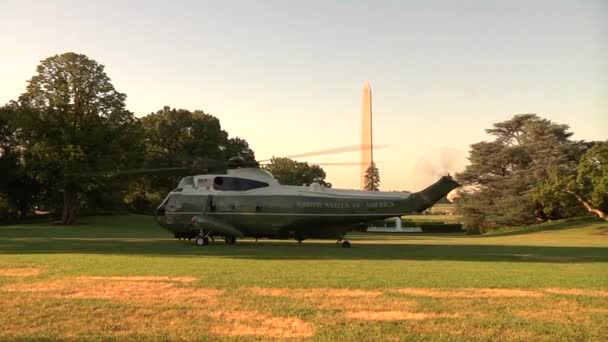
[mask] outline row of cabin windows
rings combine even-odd
[[[258,181],[249,179],[230,177],[215,177],[213,180],[213,189],[221,191],[246,191],[254,189],[268,187],[268,183]],[[198,180],[198,188],[209,188],[208,179],[203,178]]]

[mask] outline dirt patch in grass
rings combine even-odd
[[[126,339],[166,339],[170,340],[239,339],[263,340],[289,338],[298,340],[314,337],[317,330],[323,330],[321,338],[332,339],[335,335],[324,335],[330,330],[353,329],[358,337],[362,330],[382,324],[390,327],[390,333],[398,333],[406,329],[409,337],[428,338],[506,340],[542,340],[542,327],[546,324],[575,325],[593,332],[589,336],[599,336],[600,322],[607,312],[603,290],[597,298],[564,297],[550,294],[594,294],[599,290],[549,288],[535,290],[519,289],[473,288],[455,289],[407,288],[383,290],[308,288],[241,288],[230,290],[196,287],[190,277],[143,277],[112,276],[106,277],[89,276],[71,278],[37,279],[19,279],[0,288],[0,315],[0,323],[9,328],[0,333],[0,339],[9,337],[52,336],[58,339],[86,339],[91,336]],[[307,312],[305,317],[298,312]]]
[[[437,325],[437,321],[427,321],[434,324],[422,327],[412,326],[412,329],[416,331],[422,336],[435,334],[440,331],[443,335],[443,340],[460,340],[467,341],[472,340],[495,341],[532,341],[539,342],[543,341],[552,342],[556,340],[550,336],[542,335],[521,329],[513,329],[502,327],[480,327],[469,324],[464,324],[459,320]],[[417,323],[428,322],[426,321],[421,321]],[[453,338],[446,337],[451,335]]]
[[[26,267],[22,268],[0,268],[0,276],[13,277],[27,277],[36,276],[42,273],[42,270],[38,268],[29,267]]]
[[[83,276],[76,278],[82,280],[107,280],[130,281],[158,282],[193,282],[198,279],[194,277],[181,277],[159,276],[98,276]]]
[[[78,278],[76,279],[65,279],[25,284],[11,284],[3,287],[1,290],[12,292],[35,292],[42,293],[50,297],[69,298],[99,298],[116,300],[121,301],[136,301],[143,302],[158,301],[163,302],[173,300],[195,298],[210,301],[214,300],[222,291],[214,289],[178,286],[172,282],[148,281],[140,281],[84,279]]]
[[[562,323],[572,323],[573,319],[572,318],[573,316],[572,312],[560,310],[519,310],[513,311],[516,315],[527,320],[537,320],[553,322]]]
[[[253,288],[249,290],[255,295],[264,296],[289,296],[291,290],[287,288]]]
[[[417,296],[441,298],[481,298],[504,297],[542,297],[544,294],[540,292],[528,290],[516,289],[504,289],[482,288],[471,288],[447,290],[416,288],[403,288],[398,290],[398,292],[403,294]]]
[[[397,320],[422,320],[438,318],[455,318],[459,316],[457,314],[437,313],[412,312],[408,311],[360,311],[352,312],[346,312],[346,317],[353,319],[374,320],[388,320],[392,321]]]
[[[517,310],[513,310],[514,314],[527,320],[538,320],[568,324],[569,323],[575,323],[579,324],[585,321],[590,315],[590,314],[597,313],[597,308],[589,308],[582,305],[575,301],[562,299],[550,302],[551,303],[541,303],[536,307]]]
[[[567,295],[587,296],[596,297],[608,297],[608,291],[598,290],[578,289],[568,288],[570,289],[562,288],[547,288],[543,290],[551,294]]]
[[[218,321],[212,328],[212,332],[217,335],[224,336],[255,336],[277,338],[309,337],[314,335],[314,329],[311,324],[297,318],[275,316],[254,311],[219,311],[211,314],[211,316]]]
[[[302,298],[311,297],[372,297],[379,296],[383,293],[380,291],[375,291],[355,289],[329,289],[325,288],[311,289],[299,289],[277,288],[252,288],[251,292],[256,295],[263,296],[286,296]]]

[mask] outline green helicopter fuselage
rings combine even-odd
[[[199,234],[214,236],[269,238],[294,238],[300,240],[311,238],[335,238],[340,239],[349,231],[359,227],[363,227],[369,222],[426,210],[452,190],[460,185],[450,177],[445,176],[431,186],[417,193],[346,190],[326,188],[316,183],[300,186],[280,185],[269,172],[255,168],[229,169],[227,174],[190,176],[183,179],[177,188],[171,191],[156,211],[156,220],[165,228],[173,232],[176,237],[193,237]]]

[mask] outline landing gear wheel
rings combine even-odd
[[[351,246],[350,242],[348,241],[343,241],[341,244],[342,247],[345,248],[350,248]]]
[[[209,239],[208,237],[198,236],[195,239],[195,244],[198,246],[205,246],[209,244]]]
[[[237,241],[236,237],[232,236],[226,236],[225,239],[225,243],[231,245],[236,244],[236,239]]]

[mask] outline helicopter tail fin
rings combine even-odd
[[[423,211],[433,206],[436,202],[440,200],[445,196],[451,191],[461,185],[450,176],[442,176],[438,181],[421,191],[414,193],[414,196],[421,201],[419,201],[420,205],[416,209],[417,213]]]

